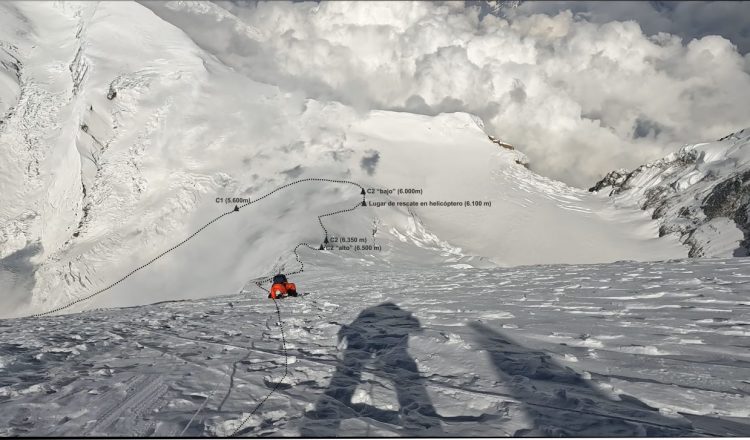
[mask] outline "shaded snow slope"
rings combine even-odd
[[[65,435],[176,436],[229,435],[247,418],[240,435],[408,436],[657,436],[750,435],[750,357],[747,352],[750,321],[748,259],[709,260],[679,262],[543,266],[500,269],[382,270],[366,269],[344,274],[323,270],[294,279],[310,296],[280,301],[287,358],[273,303],[256,287],[240,295],[42,318],[0,320],[0,435]],[[253,416],[246,418],[282,377],[286,362],[290,374]]]
[[[396,182],[425,189],[425,200],[478,200],[492,202],[492,208],[470,208],[418,207],[413,210],[438,237],[460,247],[470,254],[484,256],[501,265],[577,262],[607,262],[626,259],[647,260],[684,256],[684,249],[674,240],[657,240],[657,225],[642,213],[630,210],[616,211],[606,199],[540,176],[518,164],[526,161],[522,153],[501,148],[487,139],[466,114],[440,115],[434,118],[388,112],[371,112],[367,120],[354,124],[348,131],[349,146],[375,149],[380,152],[379,181]],[[366,176],[364,182],[372,181]]]
[[[19,75],[20,67],[17,59],[14,55],[14,47],[7,43],[0,47],[0,118],[4,120],[17,104],[20,93]]]
[[[233,206],[214,202],[217,197],[256,198],[288,182],[311,177],[351,180],[369,188],[421,188],[421,196],[391,197],[394,201],[481,201],[492,205],[473,208],[369,207],[324,219],[330,234],[379,241],[382,251],[339,253],[335,265],[432,265],[469,267],[565,262],[604,262],[627,259],[650,260],[685,256],[685,249],[672,237],[657,238],[656,224],[636,209],[615,210],[606,198],[570,188],[528,171],[521,153],[500,148],[487,139],[477,118],[459,113],[430,117],[394,112],[360,112],[338,103],[314,101],[252,80],[231,69],[192,42],[185,33],[136,3],[109,2],[101,3],[4,3],[0,41],[18,59],[20,94],[13,112],[2,120],[0,147],[0,280],[3,316],[47,310],[102,288],[184,239],[210,220]],[[204,231],[188,245],[168,255],[93,304],[132,305],[168,299],[191,298],[237,292],[248,280],[297,265],[291,251],[300,241],[317,245],[325,238],[316,216],[351,207],[361,195],[343,185],[310,184],[283,191]],[[367,200],[388,201],[388,197],[375,194]]]
[[[607,191],[617,204],[636,205],[651,212],[653,218],[660,222],[659,236],[672,235],[690,247],[689,256],[696,257],[747,256],[750,248],[750,130],[745,129],[726,136],[717,141],[684,146],[679,151],[659,160],[642,166],[630,172],[623,170],[613,171],[593,187],[592,191]]]

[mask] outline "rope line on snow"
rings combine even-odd
[[[525,405],[533,406],[543,408],[577,413],[585,415],[596,416],[610,419],[619,420],[678,431],[685,428],[677,427],[640,419],[612,414],[606,414],[595,411],[586,411],[533,402],[524,402]],[[228,437],[234,437],[239,433],[247,422],[260,408],[277,390],[283,381],[288,375],[288,354],[284,331],[283,322],[277,300],[273,299],[276,308],[282,339],[282,350],[285,358],[284,373],[282,377],[269,392],[256,406],[250,414],[244,418],[239,427]],[[300,264],[300,269],[296,271],[287,273],[287,275],[298,274],[304,272],[304,264],[300,258],[298,252],[299,248],[304,246],[316,251],[320,251],[306,243],[299,243],[293,250],[296,259]],[[713,436],[717,436],[717,434],[690,426],[687,430],[692,433]],[[261,283],[272,281],[273,277],[268,277],[255,281],[256,286],[266,293],[270,293],[270,290],[265,289]],[[357,207],[351,209],[323,215],[318,218],[339,213],[351,211]],[[516,399],[513,395],[501,393],[492,393],[501,396]],[[471,392],[481,392],[470,388],[465,390]],[[445,383],[439,383],[445,387]]]
[[[280,308],[277,300],[272,298],[276,307],[277,315],[282,338],[282,350],[285,358],[284,373],[282,377],[263,399],[259,402],[249,415],[245,417],[241,423],[229,437],[234,437],[244,426],[247,422],[260,408],[278,388],[288,374],[288,355],[284,331],[283,322],[280,312]],[[287,275],[301,274],[304,270],[304,264],[298,253],[298,249],[304,246],[315,251],[319,251],[319,249],[313,247],[306,243],[299,243],[293,250],[296,259],[300,264],[300,268],[296,271],[287,273]],[[266,293],[270,293],[270,290],[265,289],[261,283],[272,281],[273,276],[254,281],[256,286]],[[333,215],[339,212],[324,215]],[[352,211],[350,209],[342,212]]]
[[[249,201],[241,205],[236,205],[235,208],[220,215],[211,220],[183,240],[150,260],[109,285],[90,294],[72,301],[66,304],[47,311],[30,315],[26,317],[40,317],[59,312],[110,290],[137,272],[149,266],[164,256],[180,247],[189,241],[215,222],[230,214],[234,213],[247,206],[260,201],[281,190],[300,183],[313,181],[346,184],[353,185],[361,189],[362,202],[356,206],[352,208],[318,216],[318,220],[325,234],[326,240],[328,236],[328,232],[322,221],[322,217],[334,215],[345,212],[350,212],[360,206],[365,206],[365,193],[364,189],[360,184],[351,181],[320,178],[305,178],[281,186],[260,197]],[[297,255],[297,261],[301,262],[295,248],[295,255]]]
[[[304,262],[300,258],[298,253],[298,249],[303,246],[315,251],[319,251],[320,249],[314,247],[307,243],[299,243],[293,250],[294,255],[297,262],[300,263],[300,268],[296,271],[291,272],[287,272],[286,275],[295,275],[304,272]],[[256,285],[262,289],[267,292],[260,284],[267,282],[273,281],[273,276],[269,276],[269,277],[258,279],[255,282]]]
[[[300,183],[312,181],[349,184],[359,187],[361,191],[362,201],[353,207],[324,214],[318,216],[318,221],[325,235],[324,243],[328,243],[328,231],[322,220],[322,218],[353,211],[361,206],[366,206],[365,191],[361,185],[351,181],[317,178],[308,178],[292,182],[281,186],[255,199],[241,205],[237,205],[231,210],[223,213],[208,222],[183,240],[127,274],[111,284],[91,294],[75,300],[69,303],[45,312],[29,315],[33,317],[39,317],[55,313],[110,290],[137,272],[145,268],[186,243],[208,227],[224,217],[250,205],[258,202],[281,190]],[[238,427],[229,436],[235,437],[243,428],[248,421],[278,389],[289,374],[289,361],[283,322],[279,305],[277,299],[272,299],[275,307],[282,340],[282,349],[284,356],[284,371],[281,378],[265,396],[242,421]],[[293,251],[296,260],[300,265],[299,269],[287,274],[294,275],[304,272],[304,263],[301,259],[298,251],[300,247],[306,247],[312,250],[322,250],[303,242],[296,245]],[[181,435],[185,433],[197,415],[210,399],[206,398],[203,403],[193,415],[184,428]],[[269,292],[260,285],[264,282],[271,281],[274,277],[269,277],[254,282],[263,292]]]
[[[361,206],[365,206],[365,192],[363,187],[354,182],[340,180],[313,178],[300,180],[281,186],[262,196],[241,205],[214,218],[183,240],[127,274],[110,285],[91,294],[49,311],[30,316],[39,317],[58,312],[109,290],[122,282],[137,272],[152,264],[158,260],[186,243],[208,227],[222,218],[252,204],[260,201],[281,190],[302,182],[315,181],[334,183],[342,183],[355,185],[361,189],[362,201],[353,207],[324,214],[318,216],[318,221],[325,235],[325,243],[329,235],[322,218],[353,211]],[[233,437],[241,431],[247,422],[279,388],[288,375],[288,354],[284,330],[284,326],[278,301],[273,298],[282,339],[282,349],[284,356],[284,372],[281,378],[266,395],[242,421],[229,437]],[[296,260],[300,265],[299,269],[287,274],[294,275],[304,272],[304,264],[299,254],[299,248],[303,246],[316,251],[321,250],[304,242],[296,245],[293,251]],[[193,415],[182,431],[181,436],[188,429],[197,415],[210,399],[206,398],[203,403]],[[260,284],[273,280],[273,276],[256,281],[255,284],[266,293],[270,292]]]
[[[279,305],[277,300],[273,299],[273,302],[275,306],[282,339],[282,349],[284,356],[284,372],[281,378],[268,393],[243,420],[240,424],[228,437],[235,437],[242,429],[247,422],[276,391],[287,377],[288,373],[288,355],[285,338],[283,322],[281,316]]]
[[[183,436],[192,423],[193,421],[206,405],[214,393],[212,391],[204,400],[204,401],[199,407],[190,419],[183,429],[180,434],[180,436]]]

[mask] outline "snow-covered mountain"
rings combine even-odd
[[[426,115],[361,108],[307,96],[266,83],[215,53],[200,26],[216,26],[214,36],[253,51],[256,31],[211,3],[26,2],[0,4],[0,435],[21,436],[266,436],[725,436],[750,434],[747,340],[749,315],[747,259],[682,259],[688,256],[743,255],[748,245],[748,130],[713,143],[693,145],[633,172],[613,172],[588,192],[536,174],[523,153],[484,132],[482,119],[464,112]],[[299,272],[292,279],[306,296],[271,302],[254,283],[276,272]],[[62,316],[28,316],[72,304]]]
[[[413,206],[371,206],[325,220],[332,235],[377,240],[380,251],[335,252],[329,257],[353,264],[409,265],[428,264],[476,266],[661,259],[687,256],[674,236],[658,237],[658,225],[637,209],[617,209],[606,197],[573,188],[528,171],[523,153],[501,147],[487,139],[479,119],[463,113],[428,116],[386,111],[362,111],[334,102],[316,101],[255,81],[227,66],[178,28],[137,3],[23,3],[2,5],[4,25],[0,29],[4,61],[2,99],[5,115],[0,130],[0,180],[0,272],[5,310],[23,308],[28,311],[48,309],[109,284],[175,244],[233,205],[216,203],[217,198],[255,198],[295,180],[307,178],[347,179],[370,189],[419,189],[420,194],[367,195],[371,202],[479,202],[479,207]],[[236,292],[250,280],[298,264],[291,251],[298,242],[320,243],[324,237],[316,216],[351,206],[361,196],[356,191],[334,184],[308,184],[281,192],[202,232],[193,241],[112,289],[98,305],[125,305]]]
[[[710,257],[747,256],[750,248],[750,129],[745,129],[725,136],[717,141],[684,146],[679,151],[659,160],[639,167],[632,171],[620,170],[611,172],[589,190],[593,192],[606,191],[618,204],[627,205],[635,204],[648,211],[660,222],[659,236],[674,235],[690,248],[689,257]]]

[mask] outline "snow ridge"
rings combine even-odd
[[[623,170],[612,171],[588,190],[592,192],[607,190],[609,196],[622,205],[638,205],[641,209],[651,211],[652,218],[660,221],[659,236],[673,234],[690,247],[689,257],[747,256],[750,250],[750,129],[743,129],[713,142],[688,145],[662,159],[641,166],[630,172]]]

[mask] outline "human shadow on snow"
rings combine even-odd
[[[327,389],[317,402],[313,411],[306,412],[300,432],[302,437],[335,437],[344,418],[367,418],[390,425],[400,426],[402,435],[419,436],[441,436],[442,431],[439,419],[425,386],[425,380],[420,374],[416,364],[407,351],[409,335],[423,331],[419,321],[409,312],[392,303],[388,302],[364,310],[351,324],[343,326],[338,333],[339,341],[346,339],[347,347]],[[362,374],[365,370],[391,382],[397,396],[399,410],[386,410],[362,403],[352,403],[352,398],[358,385],[363,383]]]
[[[689,421],[681,417],[666,417],[656,409],[631,396],[621,394],[609,396],[573,370],[556,362],[549,354],[524,347],[502,332],[478,322],[468,324],[475,334],[475,340],[480,348],[486,351],[501,383],[533,421],[533,428],[516,431],[515,436],[537,436],[546,437],[569,436],[585,437],[646,436],[694,436],[698,434]]]

